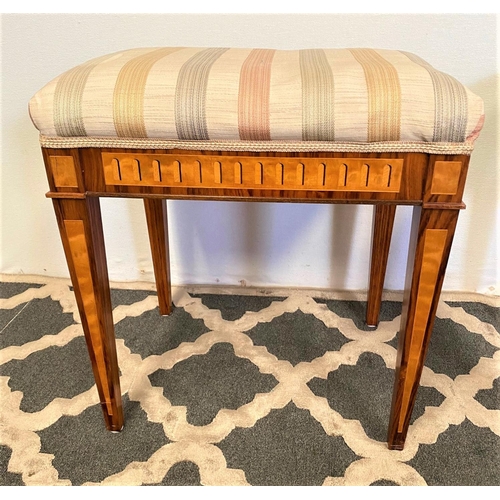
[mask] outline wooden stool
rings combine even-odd
[[[393,50],[353,49],[284,51],[261,49],[191,48],[141,48],[106,55],[69,70],[45,86],[30,101],[30,115],[39,132],[52,197],[107,427],[117,432],[124,424],[99,198],[104,196],[144,198],[161,315],[171,311],[166,199],[184,199],[374,204],[375,209],[367,317],[369,326],[377,323],[396,205],[414,205],[414,210],[388,442],[391,449],[403,448],[434,320],[459,211],[465,207],[462,200],[469,158],[483,121],[483,101],[450,76],[443,74],[415,55]]]

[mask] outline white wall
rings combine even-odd
[[[465,198],[468,208],[460,217],[444,289],[498,293],[499,180],[498,77],[496,66],[496,17],[492,15],[376,15],[362,14],[282,15],[98,14],[25,14],[2,16],[2,104],[1,253],[0,272],[63,276],[68,275],[51,203],[43,195],[48,189],[38,144],[38,134],[28,118],[27,102],[34,93],[52,78],[73,66],[102,54],[136,46],[228,46],[291,49],[315,47],[365,47],[401,49],[417,53],[436,67],[456,77],[485,100],[486,124],[472,158]],[[169,201],[172,275],[174,283],[240,284],[267,286],[296,286],[341,289],[366,289],[367,281],[372,208],[368,206],[222,203],[191,201]],[[110,277],[115,281],[153,280],[142,201],[103,199],[102,204]],[[403,288],[411,208],[401,208],[397,216],[386,287],[395,290]]]

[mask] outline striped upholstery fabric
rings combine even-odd
[[[414,54],[393,50],[357,49],[316,49],[294,50],[205,48],[139,48],[107,55],[87,62],[60,75],[35,94],[29,105],[31,117],[41,134],[42,143],[54,147],[100,144],[107,138],[109,143],[123,148],[137,140],[157,140],[200,148],[215,143],[233,144],[241,148],[258,145],[270,151],[279,150],[286,143],[297,149],[324,150],[339,144],[366,145],[375,144],[406,145],[439,143],[448,152],[470,150],[481,129],[484,117],[482,100],[451,76],[438,71]]]

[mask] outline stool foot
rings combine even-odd
[[[414,207],[407,272],[396,367],[395,382],[388,436],[389,449],[402,449],[405,441],[429,342],[431,335],[443,280],[458,216],[459,210],[422,209],[421,207]]]
[[[158,296],[159,309],[161,315],[170,315],[172,311],[171,284],[170,277],[169,252],[168,231],[167,205],[166,200],[145,198],[144,202],[149,236],[155,277]]]
[[[367,325],[376,327],[378,324],[384,283],[391,240],[396,209],[396,205],[386,204],[375,206],[374,213],[372,235],[372,243],[370,273],[367,308],[366,321]]]
[[[54,199],[53,201],[59,228],[77,302],[94,376],[100,399],[106,425],[109,430],[121,429],[123,425],[123,414],[117,357],[108,277],[99,202],[99,198],[85,198],[81,199]]]
[[[404,444],[388,444],[388,449],[392,450],[401,451],[404,449]]]

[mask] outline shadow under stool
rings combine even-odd
[[[462,201],[470,155],[484,121],[482,101],[452,77],[438,71],[416,55],[395,50],[355,49],[321,49],[291,50],[164,47],[133,49],[102,56],[67,71],[42,88],[30,101],[30,115],[38,130],[52,199],[80,314],[107,429],[119,432],[124,424],[99,197],[142,198],[144,202],[161,314],[171,313],[171,293],[166,200],[203,200],[370,204],[375,208],[366,324],[377,325],[396,206],[414,206],[388,441],[390,449],[403,449],[432,330],[442,284]]]

